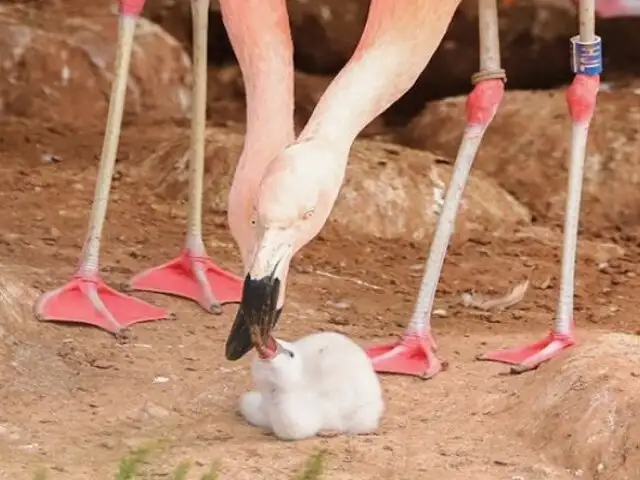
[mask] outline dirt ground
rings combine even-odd
[[[191,460],[203,471],[211,461],[221,461],[221,478],[288,478],[319,448],[329,451],[327,478],[352,479],[396,478],[501,479],[637,478],[640,471],[637,424],[640,363],[640,321],[636,315],[640,250],[635,243],[612,245],[605,238],[582,238],[576,307],[580,345],[564,357],[525,376],[503,376],[504,366],[474,362],[474,355],[489,348],[516,344],[542,336],[553,320],[561,245],[559,231],[525,225],[503,235],[483,235],[454,243],[445,267],[436,307],[435,327],[442,354],[451,368],[432,381],[385,376],[383,382],[388,408],[378,437],[323,439],[281,444],[244,424],[233,411],[239,394],[249,386],[248,359],[230,365],[220,352],[235,308],[228,305],[221,316],[206,315],[190,302],[160,296],[140,295],[175,311],[178,319],[134,326],[132,339],[123,345],[99,330],[36,323],[29,306],[37,292],[60,284],[72,276],[86,226],[101,137],[99,126],[74,133],[59,126],[7,119],[2,125],[0,192],[2,235],[0,242],[5,313],[0,330],[3,351],[0,426],[0,478],[29,479],[40,465],[50,469],[49,479],[108,479],[125,453],[134,447],[163,439],[163,448],[147,464],[148,478],[164,478],[180,460]],[[295,262],[289,301],[279,334],[290,339],[321,328],[344,332],[364,345],[393,338],[408,321],[427,245],[401,241],[385,241],[344,232],[332,225]],[[184,204],[157,195],[153,182],[140,176],[140,160],[155,149],[168,127],[129,127],[125,131],[104,244],[103,273],[116,286],[138,270],[170,258],[181,246],[184,224]],[[534,284],[524,301],[509,311],[487,314],[466,309],[459,300],[462,292],[502,293],[525,277]],[[238,256],[226,230],[224,214],[207,209],[206,236],[212,256],[223,265],[238,272]],[[585,432],[613,408],[617,419],[611,429],[588,440]],[[52,162],[42,154],[56,154],[60,162]],[[610,403],[593,403],[604,394]],[[606,332],[628,333],[618,337]]]
[[[526,182],[512,181],[508,194],[492,193],[496,205],[466,211],[476,223],[493,217],[493,223],[457,229],[439,287],[433,324],[441,355],[450,368],[431,381],[382,375],[387,409],[378,435],[282,443],[245,424],[234,411],[238,396],[250,387],[249,357],[235,364],[225,361],[222,349],[236,307],[226,306],[221,316],[210,316],[188,301],[150,294],[134,294],[176,312],[176,320],[135,325],[124,344],[95,329],[36,322],[31,307],[38,294],[72,278],[87,225],[102,137],[103,119],[95,112],[78,121],[78,104],[68,106],[74,115],[29,109],[28,115],[9,111],[0,121],[0,479],[31,480],[44,468],[48,479],[97,480],[112,478],[121,459],[138,446],[152,448],[140,478],[166,479],[181,461],[192,462],[191,478],[196,479],[217,462],[222,479],[290,479],[315,452],[327,451],[325,478],[341,480],[405,479],[490,480],[640,479],[640,300],[640,244],[634,223],[603,231],[590,227],[580,238],[575,311],[578,346],[534,372],[516,376],[505,375],[506,366],[474,361],[476,354],[493,348],[518,345],[545,336],[553,321],[557,299],[562,238],[557,219],[533,221],[515,213],[505,214],[510,201],[525,211]],[[401,332],[412,312],[430,237],[429,231],[384,239],[351,228],[345,220],[349,205],[341,205],[341,221],[334,221],[294,260],[286,309],[277,332],[289,340],[320,329],[343,332],[364,346],[393,339]],[[181,156],[166,143],[186,145],[185,119],[143,118],[130,115],[125,125],[103,244],[102,270],[105,280],[116,287],[142,269],[170,259],[182,248],[186,213],[183,187],[164,178]],[[205,213],[205,237],[210,255],[221,265],[239,273],[239,257],[227,229],[220,192],[212,192],[210,181]],[[505,311],[485,312],[466,307],[461,300],[462,293],[503,294],[525,278],[532,284],[523,301]],[[370,152],[373,169],[389,168],[410,156],[426,158],[427,153],[371,144],[358,150],[360,165]],[[235,136],[243,127],[232,122],[242,106],[224,104],[210,120]],[[521,176],[564,179],[567,171],[560,162],[552,175],[548,163],[532,164]],[[504,187],[476,175],[465,200],[481,203],[480,195]],[[218,157],[227,155],[208,145],[208,175],[228,175]],[[637,197],[620,198],[619,204],[638,213]],[[582,212],[585,225],[597,213]],[[495,219],[503,218],[503,228],[496,228]],[[374,153],[387,155],[382,163]]]

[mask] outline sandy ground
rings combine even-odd
[[[640,321],[637,317],[640,249],[632,243],[610,246],[607,239],[581,238],[576,307],[579,347],[533,373],[505,377],[505,366],[473,361],[476,354],[489,348],[513,345],[540,337],[548,330],[554,315],[561,244],[559,231],[527,226],[503,235],[480,235],[452,245],[435,307],[441,312],[434,320],[442,358],[449,360],[450,368],[432,381],[388,376],[382,378],[388,409],[378,436],[281,443],[244,424],[235,414],[236,397],[249,386],[249,358],[234,364],[225,361],[221,350],[235,307],[227,306],[221,316],[207,315],[191,302],[159,296],[139,295],[176,312],[178,320],[136,325],[128,342],[120,344],[107,334],[95,329],[36,323],[29,306],[37,292],[59,285],[72,275],[85,231],[101,139],[100,130],[64,131],[64,127],[14,120],[2,122],[0,201],[3,314],[0,325],[1,350],[0,479],[30,479],[41,466],[49,468],[49,479],[111,479],[119,460],[133,447],[162,441],[145,468],[149,478],[165,478],[181,460],[195,461],[194,475],[215,461],[221,464],[221,479],[290,478],[313,452],[327,449],[327,479],[560,479],[585,478],[640,479],[637,425],[640,361]],[[345,333],[364,345],[393,338],[409,319],[427,245],[399,241],[386,242],[329,228],[295,261],[288,306],[279,331],[286,339],[324,328]],[[173,257],[182,245],[185,206],[152,193],[153,185],[139,174],[140,159],[154,149],[154,126],[126,128],[104,243],[102,264],[105,278],[116,286],[141,269]],[[480,313],[461,306],[461,292],[503,293],[526,277],[533,283],[523,303],[499,313]],[[209,251],[220,264],[238,272],[239,259],[225,226],[225,215],[208,209],[205,230]],[[46,152],[59,155],[59,163],[42,160]]]
[[[225,361],[222,349],[236,306],[226,306],[221,316],[210,315],[186,300],[148,294],[134,294],[176,312],[176,320],[136,325],[125,343],[95,329],[36,322],[31,308],[39,293],[61,285],[73,275],[86,230],[100,150],[115,31],[113,19],[97,12],[89,23],[68,22],[64,27],[83,34],[76,43],[62,42],[58,29],[37,2],[25,2],[35,9],[4,16],[6,25],[27,24],[33,36],[16,27],[0,46],[8,53],[25,38],[35,39],[25,61],[18,55],[0,83],[0,258],[0,480],[32,480],[44,469],[49,480],[99,480],[113,478],[121,459],[138,446],[151,448],[140,478],[168,479],[178,463],[189,460],[195,480],[217,462],[221,479],[291,479],[316,452],[326,451],[325,478],[341,480],[408,479],[459,480],[640,480],[640,362],[638,190],[634,170],[640,147],[635,93],[607,93],[600,111],[610,115],[594,125],[591,150],[605,160],[598,189],[586,192],[579,251],[575,311],[578,345],[539,370],[518,376],[503,375],[508,367],[475,361],[475,355],[489,349],[522,344],[543,337],[552,325],[557,301],[562,239],[560,227],[566,169],[563,162],[567,132],[561,121],[550,126],[538,114],[536,101],[506,102],[504,121],[497,119],[480,159],[466,201],[485,206],[469,213],[477,227],[456,231],[438,290],[434,328],[441,355],[450,368],[431,381],[393,376],[382,376],[387,409],[378,435],[281,443],[245,424],[234,412],[238,396],[250,386],[249,357],[235,364]],[[136,80],[129,102],[103,246],[102,270],[105,280],[116,287],[142,269],[173,258],[182,247],[185,224],[184,184],[167,178],[187,143],[182,93],[189,85],[187,60],[178,43],[147,27],[132,71]],[[364,346],[389,341],[401,332],[413,310],[435,214],[424,228],[406,220],[423,233],[385,240],[363,233],[348,222],[348,202],[340,205],[341,222],[333,222],[294,260],[286,309],[277,331],[288,340],[320,329],[344,332]],[[435,183],[427,169],[447,171],[459,126],[441,131],[419,127],[411,133],[416,148],[439,151],[442,157],[396,146],[360,145],[352,172],[379,179],[366,195],[379,203],[353,209],[377,219],[385,215],[394,228],[403,223],[412,202],[428,203],[422,196]],[[227,230],[223,196],[210,186],[227,184],[233,150],[209,144],[205,237],[210,254],[220,265],[239,273],[239,256]],[[210,72],[210,123],[228,129],[228,143],[238,145],[244,109],[234,67]],[[502,312],[481,312],[462,305],[463,292],[501,295],[526,278],[532,283],[523,301]],[[305,117],[327,79],[299,76],[298,114]],[[552,94],[546,109],[565,120],[564,99]],[[67,59],[77,73],[67,85],[56,77]],[[461,114],[437,107],[436,125]],[[533,213],[533,223],[513,221],[519,208]],[[411,199],[393,197],[407,184]],[[49,52],[63,49],[69,56],[60,59]],[[401,173],[411,181],[392,186]],[[371,134],[385,127],[374,121]],[[529,126],[516,132],[516,120]],[[212,138],[226,141],[221,129]],[[158,68],[176,75],[157,76]],[[95,99],[80,104],[76,97]]]

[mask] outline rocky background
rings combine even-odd
[[[568,83],[571,79],[568,56],[569,38],[577,33],[577,15],[575,5],[569,0],[519,0],[512,6],[501,9],[501,46],[503,65],[508,73],[509,89],[549,89]],[[362,32],[368,11],[369,0],[321,0],[313,1],[289,0],[288,4],[295,47],[295,59],[299,73],[323,77],[335,75],[350,57]],[[479,61],[477,30],[477,0],[464,0],[441,46],[413,89],[390,110],[385,117],[393,124],[404,124],[421,110],[427,101],[465,93],[470,89],[470,77],[477,69]],[[598,19],[597,32],[603,38],[606,70],[603,80],[611,80],[640,73],[640,50],[635,46],[639,40],[640,19]],[[146,11],[148,18],[159,23],[189,49],[190,42],[189,1],[166,0],[155,2],[149,1]],[[222,66],[234,64],[233,53],[226,37],[217,4],[214,0],[210,17],[211,31],[209,48],[212,65]],[[301,98],[309,90],[324,87],[323,81],[310,85],[302,79],[299,86]]]
[[[0,40],[3,75],[1,112],[23,115],[43,104],[67,104],[62,116],[73,119],[70,96],[79,94],[78,88],[99,88],[101,96],[92,107],[98,112],[107,95],[115,45],[116,27],[112,17],[116,7],[113,0],[90,2],[54,0],[2,0],[0,4],[0,26],[5,33]],[[519,0],[514,6],[501,8],[501,51],[510,89],[548,89],[564,85],[571,80],[568,62],[568,39],[577,33],[576,9],[570,0]],[[150,108],[162,115],[184,116],[188,99],[189,59],[191,44],[191,20],[188,0],[148,0],[143,15],[153,23],[142,22],[138,34],[138,53],[150,52],[143,62],[135,59],[130,101],[136,110],[148,117]],[[300,121],[304,120],[327,84],[349,58],[359,38],[366,18],[369,0],[289,0],[289,6],[298,75],[297,96]],[[478,54],[476,0],[464,0],[442,44],[414,87],[385,116],[386,126],[405,125],[422,110],[426,102],[467,93],[470,87],[470,76],[477,70]],[[243,111],[232,112],[231,104],[243,102],[242,84],[215,0],[211,8],[209,54],[211,65],[210,103],[212,116],[242,120]],[[621,81],[640,73],[640,49],[636,48],[639,40],[640,19],[607,19],[598,21],[597,31],[604,38],[605,68],[604,81]],[[95,84],[83,86],[72,81],[84,77],[83,68],[95,72]],[[57,68],[68,57],[74,74],[67,82]],[[160,67],[165,74],[159,78],[154,74]]]
[[[520,0],[512,6],[501,8],[501,36],[503,61],[509,78],[506,98],[482,148],[475,171],[485,172],[530,213],[531,220],[561,224],[565,194],[568,123],[562,87],[571,81],[568,58],[569,38],[577,32],[576,10],[570,0]],[[111,0],[89,2],[62,0],[29,0],[0,2],[0,69],[0,113],[13,117],[86,127],[88,122],[100,131],[107,110],[117,34],[116,3]],[[615,229],[640,217],[640,197],[636,172],[640,159],[637,146],[640,137],[637,80],[640,70],[640,19],[598,20],[597,32],[603,37],[606,66],[603,91],[592,131],[584,201],[592,214],[583,226],[592,230]],[[366,128],[362,136],[396,144],[402,158],[417,158],[405,153],[404,146],[439,154],[439,164],[452,164],[463,123],[464,96],[470,89],[470,77],[478,65],[476,1],[464,1],[435,57],[414,86],[396,105]],[[190,109],[191,22],[189,0],[148,0],[137,31],[125,117],[125,126],[172,122],[179,127],[187,126]],[[312,1],[288,1],[296,54],[296,116],[298,125],[305,123],[321,93],[350,56],[360,36],[367,14],[368,0],[320,0]],[[208,114],[211,126],[221,127],[232,135],[243,133],[244,95],[241,77],[223,26],[216,1],[210,10]],[[370,158],[390,159],[389,149],[379,142],[368,148]],[[224,168],[231,171],[236,154],[231,150]],[[425,173],[424,182],[430,186],[433,180]],[[409,227],[411,236],[425,236]]]

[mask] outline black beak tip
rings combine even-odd
[[[227,339],[225,347],[225,355],[227,360],[232,361],[238,360],[248,353],[253,348],[253,344],[250,331],[250,325],[247,320],[241,305],[238,310]]]
[[[235,319],[226,342],[225,353],[227,360],[233,361],[238,360],[248,353],[255,345],[251,335],[251,329],[258,330],[262,341],[266,341],[277,321],[281,311],[277,309],[277,303],[280,287],[280,280],[271,275],[258,279],[254,279],[247,275],[244,282],[242,299]]]
[[[237,361],[249,352],[253,347],[253,345],[251,345],[247,348],[237,344],[233,344],[227,341],[225,352],[225,356],[228,361]]]

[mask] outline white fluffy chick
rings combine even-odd
[[[241,395],[239,408],[240,412],[249,423],[271,432],[280,440],[298,440],[318,435],[331,436],[343,433],[360,434],[371,434],[377,430],[384,408],[381,386],[371,361],[361,347],[344,335],[332,332],[323,332],[309,335],[291,343],[276,339],[277,352],[269,358],[256,357],[251,368],[256,389]]]

